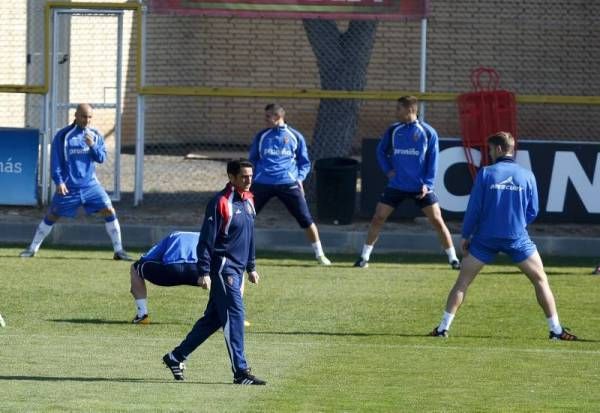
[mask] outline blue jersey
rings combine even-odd
[[[382,170],[386,175],[393,170],[395,174],[388,183],[389,187],[408,192],[420,192],[424,184],[433,191],[435,176],[437,169],[439,146],[438,148],[438,136],[436,131],[426,123],[417,121],[410,123],[397,122],[391,125],[380,140],[377,149],[377,159]]]
[[[495,164],[481,168],[478,173],[471,193],[464,219],[462,231],[462,237],[467,240],[472,236],[483,238],[517,239],[528,235],[526,226],[534,221],[538,213],[538,194],[535,178],[532,172],[520,166],[511,157],[502,157],[497,160]]]
[[[231,184],[227,184],[226,188],[217,194],[207,205],[197,250],[199,274],[209,274],[211,270],[226,274],[235,274],[239,275],[246,271],[250,272],[255,270],[254,221],[256,215],[251,192],[244,192],[242,196],[233,188]]]
[[[197,263],[197,249],[199,238],[199,233],[195,232],[172,232],[153,247],[139,259],[139,263],[150,261],[160,262],[166,265],[177,263]]]
[[[95,163],[103,163],[106,158],[106,152],[102,135],[95,128],[82,129],[74,123],[59,131],[54,137],[51,148],[51,165],[52,179],[56,185],[62,184],[66,184],[68,188],[78,188],[85,187],[99,183],[95,173]],[[86,144],[85,137],[86,132],[92,135],[94,143],[91,147]]]
[[[301,133],[285,124],[284,125],[262,130],[253,138],[249,153],[249,160],[254,164],[254,174],[253,181],[257,183],[275,185],[288,184],[304,180],[310,171],[311,165],[305,140]]]

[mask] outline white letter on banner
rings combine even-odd
[[[449,192],[445,186],[444,178],[447,170],[454,164],[463,163],[467,163],[464,150],[462,146],[455,146],[439,152],[438,169],[435,190],[440,202],[440,206],[444,209],[453,212],[465,212],[468,203],[469,195],[457,196]],[[481,161],[481,155],[478,150],[471,148],[469,150],[474,163],[477,167]]]
[[[529,151],[527,150],[518,150],[517,152],[516,161],[520,166],[531,171],[532,170],[530,157],[529,155]]]
[[[600,153],[597,155],[594,176],[591,184],[576,155],[572,152],[556,151],[555,156],[546,210],[548,212],[563,212],[568,181],[570,179],[575,189],[583,203],[588,213],[600,213]]]

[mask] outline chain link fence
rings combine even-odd
[[[144,161],[144,203],[185,203],[198,200],[220,188],[225,180],[223,160],[246,155],[253,135],[263,127],[263,107],[274,100],[286,107],[288,122],[306,136],[313,161],[328,156],[359,156],[363,139],[378,137],[395,118],[395,100],[399,94],[419,91],[421,27],[417,21],[348,21],[192,16],[184,16],[156,13],[148,7],[144,26]],[[425,119],[437,129],[440,137],[461,137],[456,103],[451,99],[436,99],[436,94],[456,94],[471,91],[469,72],[478,65],[493,67],[501,74],[501,87],[529,100],[518,104],[518,139],[598,142],[600,138],[600,80],[594,71],[600,62],[600,35],[593,17],[600,14],[600,3],[579,1],[486,2],[441,0],[434,2],[428,19],[426,87],[433,94],[426,102]],[[0,3],[0,85],[13,84],[38,85],[44,83],[44,1],[18,0]],[[74,23],[65,33],[69,50],[58,50],[51,59],[80,56],[63,62],[69,73],[61,82],[70,82],[69,102],[100,100],[87,93],[90,78],[113,84],[112,51],[115,33],[104,23],[85,23],[81,32]],[[137,24],[132,11],[127,11],[124,40],[122,149],[120,182],[126,203],[133,188],[136,117]],[[0,93],[0,126],[29,126],[42,128],[43,99],[35,94]],[[109,141],[115,126],[104,108],[96,114]],[[559,105],[542,103],[547,96],[596,97],[587,101],[564,98]],[[112,165],[100,167],[99,175],[106,185],[112,180]],[[339,95],[337,91],[372,93],[368,97],[350,98]],[[323,95],[307,98],[305,91],[320,91]]]

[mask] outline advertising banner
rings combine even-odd
[[[428,16],[430,9],[429,0],[150,0],[148,4],[150,13],[182,15],[194,15],[261,18],[324,19],[379,20],[419,20]]]
[[[573,142],[531,141],[521,140],[518,144],[516,161],[534,173],[538,187],[540,212],[537,221],[584,223],[600,223],[600,144],[591,142]],[[444,217],[448,219],[461,220],[467,207],[472,181],[461,140],[457,139],[440,139],[440,147],[439,162],[434,191],[438,196]],[[361,174],[362,183],[361,202],[361,215],[365,217],[372,216],[381,193],[387,184],[387,180],[379,168],[375,152],[379,139],[363,139]],[[422,215],[419,209],[410,202],[404,202],[395,212],[393,216],[397,218],[410,218]],[[477,149],[471,149],[471,156],[475,162],[479,162],[481,155]]]
[[[38,129],[8,128],[0,128],[0,189],[0,205],[37,205],[37,182],[39,133]]]

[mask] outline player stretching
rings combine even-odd
[[[417,119],[418,100],[412,96],[403,96],[397,100],[397,117],[399,122],[392,124],[384,134],[377,148],[377,156],[379,164],[389,181],[376,207],[375,213],[369,226],[367,237],[360,256],[353,266],[363,268],[367,267],[373,247],[386,220],[402,201],[408,199],[413,200],[420,208],[436,231],[452,268],[459,269],[460,263],[457,257],[450,233],[442,217],[438,199],[433,190],[438,161],[438,136],[436,131],[429,125]]]
[[[324,254],[317,227],[310,213],[305,197],[303,186],[303,182],[310,171],[311,165],[308,155],[305,140],[301,133],[285,124],[285,111],[282,106],[272,103],[265,106],[265,120],[268,128],[261,130],[254,138],[250,147],[249,158],[255,167],[255,173],[254,182],[251,189],[254,195],[257,214],[273,196],[279,198],[293,216],[304,231],[311,244],[317,260],[322,265],[331,265],[330,261]]]
[[[148,315],[147,290],[145,280],[155,285],[168,287],[186,285],[210,289],[211,281],[209,276],[201,276],[198,271],[197,247],[200,233],[194,232],[174,231],[160,241],[138,260],[132,264],[130,269],[131,287],[131,293],[134,298],[137,310],[137,314],[132,321],[133,324],[150,324],[150,319]],[[249,321],[244,321],[245,327],[250,325]],[[243,297],[243,282],[241,292]]]
[[[35,256],[43,241],[50,233],[55,223],[62,217],[75,217],[79,207],[82,206],[88,214],[99,212],[104,217],[106,230],[112,242],[115,260],[132,260],[122,248],[120,225],[110,199],[98,180],[95,173],[95,163],[103,163],[106,158],[106,152],[103,138],[99,131],[90,126],[93,112],[92,107],[88,104],[78,104],[75,114],[75,121],[70,125],[60,130],[54,137],[51,147],[51,168],[52,178],[56,186],[56,190],[49,209],[46,215],[37,228],[30,246],[20,253],[20,257],[27,258]]]
[[[539,254],[534,243],[530,239],[526,228],[538,215],[538,193],[534,175],[528,170],[515,163],[514,156],[515,141],[511,134],[506,132],[498,132],[488,138],[490,159],[494,164],[480,169],[473,187],[464,219],[462,233],[463,260],[458,279],[448,295],[446,308],[439,326],[433,329],[431,336],[446,337],[454,317],[465,297],[468,288],[485,264],[491,263],[498,252],[505,252],[533,284],[538,302],[545,314],[550,331],[549,338],[555,340],[577,340],[577,337],[566,330],[560,324],[554,298]]]

